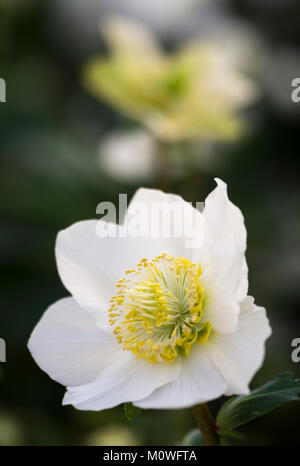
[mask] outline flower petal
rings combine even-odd
[[[64,298],[49,307],[33,331],[29,340],[28,347],[37,364],[53,379],[64,385],[79,385],[88,383],[97,377],[101,369],[106,366],[115,353],[119,350],[119,346],[114,337],[106,334],[97,328],[91,316],[79,307],[74,298]]]
[[[155,237],[160,237],[161,241],[164,246],[164,251],[176,256],[180,256],[191,259],[193,256],[195,247],[200,247],[203,242],[203,223],[202,214],[188,202],[184,201],[180,196],[172,194],[167,194],[161,191],[153,189],[140,188],[136,193],[130,203],[124,223],[130,225],[137,223],[145,226],[145,231],[148,231],[148,236],[153,241]]]
[[[118,266],[118,258],[114,253],[118,226],[106,223],[110,235],[105,238],[100,238],[97,234],[97,220],[90,220],[76,223],[69,227],[59,232],[56,243],[56,257],[59,274],[64,285],[67,289],[84,309],[88,311],[95,317],[100,328],[108,332],[111,331],[108,321],[109,300],[115,291],[115,285],[120,277],[118,273],[120,266]]]
[[[215,178],[217,186],[207,197],[205,201],[205,207],[203,214],[205,218],[206,226],[209,232],[210,241],[217,242],[221,240],[235,238],[241,249],[245,249],[246,245],[246,231],[244,225],[244,220],[240,209],[233,204],[228,198],[227,191],[227,185],[222,180]]]
[[[148,397],[134,402],[136,406],[147,409],[169,409],[184,408],[192,406],[196,404],[209,401],[218,397],[225,393],[228,387],[223,378],[212,364],[209,358],[209,353],[205,346],[196,345],[193,349],[189,357],[185,357],[182,361],[181,371],[179,376],[175,381],[161,387],[156,390]]]
[[[134,58],[137,60],[161,59],[161,52],[160,47],[150,29],[146,27],[138,21],[132,18],[128,18],[115,16],[114,17],[106,18],[101,27],[102,33],[112,52],[117,56],[124,56],[130,58]]]
[[[229,334],[234,332],[237,328],[240,309],[240,304],[237,295],[237,288],[239,290],[241,273],[241,256],[237,254],[235,245],[230,241],[226,243],[216,245],[210,255],[209,265],[204,265],[202,275],[200,278],[205,295],[205,319],[209,321],[212,325],[213,329],[221,333]]]
[[[148,229],[143,230],[144,224],[142,219],[139,215],[135,216],[132,209],[131,220],[127,226],[119,226],[102,221],[90,220],[76,223],[58,234],[56,244],[56,255],[58,271],[64,285],[82,307],[94,316],[99,327],[105,331],[112,332],[108,320],[109,299],[115,294],[117,281],[124,276],[126,270],[134,268],[141,259],[145,257],[152,259],[164,252],[173,255],[187,257],[191,250],[185,248],[185,243],[182,237],[174,238],[168,236],[161,238],[161,229],[165,224],[165,217],[158,213],[149,219],[152,226],[157,221],[157,233],[152,236]],[[151,203],[153,190],[140,190],[146,191],[143,200],[143,205]],[[181,207],[186,204],[188,209],[193,209],[178,196],[174,196]]]
[[[63,401],[63,405],[70,404],[81,410],[94,410],[96,411],[111,408],[125,402],[131,402],[146,397],[157,388],[177,378],[180,370],[180,363],[178,362],[168,365],[164,363],[152,364],[143,359],[137,359],[129,352],[121,350],[105,369],[101,373],[95,381],[89,384],[78,387],[69,387]]]
[[[230,202],[227,195],[227,185],[220,180],[216,179],[218,186],[206,199],[203,215],[204,223],[204,246],[195,252],[194,261],[201,260],[204,271],[202,279],[204,289],[208,290],[208,299],[206,305],[207,318],[215,330],[221,333],[233,333],[237,327],[239,311],[239,303],[245,298],[248,287],[248,271],[245,257],[246,243],[246,231],[242,214],[239,209]]]
[[[155,165],[156,143],[153,137],[147,132],[143,130],[122,131],[116,131],[110,134],[100,142],[98,158],[99,168],[114,178],[127,182],[136,182],[139,180],[146,180],[153,179],[155,175]]]
[[[239,208],[234,205],[228,198],[227,191],[227,185],[221,180],[216,178],[217,187],[207,196],[203,213],[205,228],[205,245],[214,248],[215,245],[233,242],[236,246],[237,250],[242,257],[241,264],[241,279],[240,288],[238,291],[238,299],[244,299],[248,289],[247,272],[247,268],[244,256],[246,249],[247,234],[242,213]]]
[[[245,394],[249,392],[248,384],[263,362],[265,351],[265,342],[272,332],[264,308],[256,306],[252,297],[248,296],[241,305],[241,311],[237,331],[235,334],[227,335],[214,335],[210,344],[211,348],[211,358],[215,366],[220,372],[228,384],[229,388],[226,395],[237,394]]]

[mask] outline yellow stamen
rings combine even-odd
[[[114,333],[124,350],[129,350],[138,358],[143,357],[152,363],[163,362],[172,363],[179,354],[188,356],[193,345],[197,342],[202,345],[206,343],[211,333],[211,324],[205,320],[203,311],[204,293],[200,281],[202,272],[200,263],[196,265],[189,260],[181,257],[176,258],[163,253],[150,261],[144,257],[137,265],[137,269],[128,269],[125,273],[128,277],[120,279],[116,286],[118,293],[110,299],[111,305],[109,312],[110,323],[114,328]]]

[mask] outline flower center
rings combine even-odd
[[[189,355],[192,345],[197,342],[203,344],[207,341],[211,332],[211,324],[203,319],[203,306],[204,296],[199,278],[201,274],[201,265],[196,266],[189,260],[180,257],[176,258],[164,253],[152,260],[142,259],[137,265],[136,269],[126,270],[126,276],[117,282],[118,293],[111,300],[111,306],[109,311],[110,323],[114,328],[113,332],[124,350],[129,350],[137,357],[144,357],[150,362],[173,362],[179,354]]]

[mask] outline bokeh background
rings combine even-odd
[[[213,186],[213,177],[218,176],[228,183],[230,197],[244,212],[248,233],[248,260],[250,272],[250,291],[257,303],[266,307],[274,332],[268,343],[265,364],[252,382],[255,388],[280,372],[290,370],[299,375],[300,366],[291,361],[291,340],[300,336],[300,265],[299,244],[300,222],[299,162],[300,150],[300,105],[291,101],[291,79],[300,76],[300,6],[298,0],[174,0],[170,1],[106,0],[0,0],[0,76],[7,82],[7,103],[0,103],[0,126],[1,288],[0,336],[7,341],[7,362],[0,365],[0,445],[169,445],[179,441],[194,425],[190,410],[145,412],[133,422],[126,420],[122,407],[97,413],[83,412],[61,405],[64,388],[49,379],[35,364],[26,347],[30,332],[47,306],[67,294],[59,280],[54,259],[54,242],[57,231],[81,219],[95,218],[96,205],[103,200],[117,202],[118,193],[127,193],[130,198],[138,187],[155,185],[151,173],[151,162],[143,163],[130,157],[121,170],[117,163],[103,164],[104,152],[98,148],[112,132],[138,128],[137,124],[103,101],[94,99],[84,88],[80,79],[80,70],[85,61],[97,53],[105,53],[105,46],[97,26],[112,14],[122,14],[139,19],[150,25],[166,50],[171,50],[187,38],[196,35],[217,34],[220,29],[233,33],[233,42],[238,44],[240,35],[247,33],[256,44],[256,52],[248,58],[260,90],[259,98],[248,112],[249,132],[235,144],[211,145],[194,157],[192,165],[182,158],[169,182],[169,189],[182,195],[189,201],[202,201]],[[300,403],[294,402],[240,429],[245,435],[242,444],[259,445],[300,445]],[[221,401],[210,403],[215,413]],[[146,144],[141,144],[141,159]]]

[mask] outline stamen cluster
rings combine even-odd
[[[203,319],[203,312],[204,294],[200,283],[201,265],[197,266],[188,259],[173,256],[163,253],[150,261],[144,257],[134,269],[127,270],[124,277],[118,281],[117,286],[118,292],[112,297],[109,311],[110,323],[114,328],[114,334],[124,350],[130,350],[137,358],[144,357],[150,362],[173,362],[179,354],[189,355],[192,345],[196,342],[203,344],[207,341],[211,332],[211,324]]]

